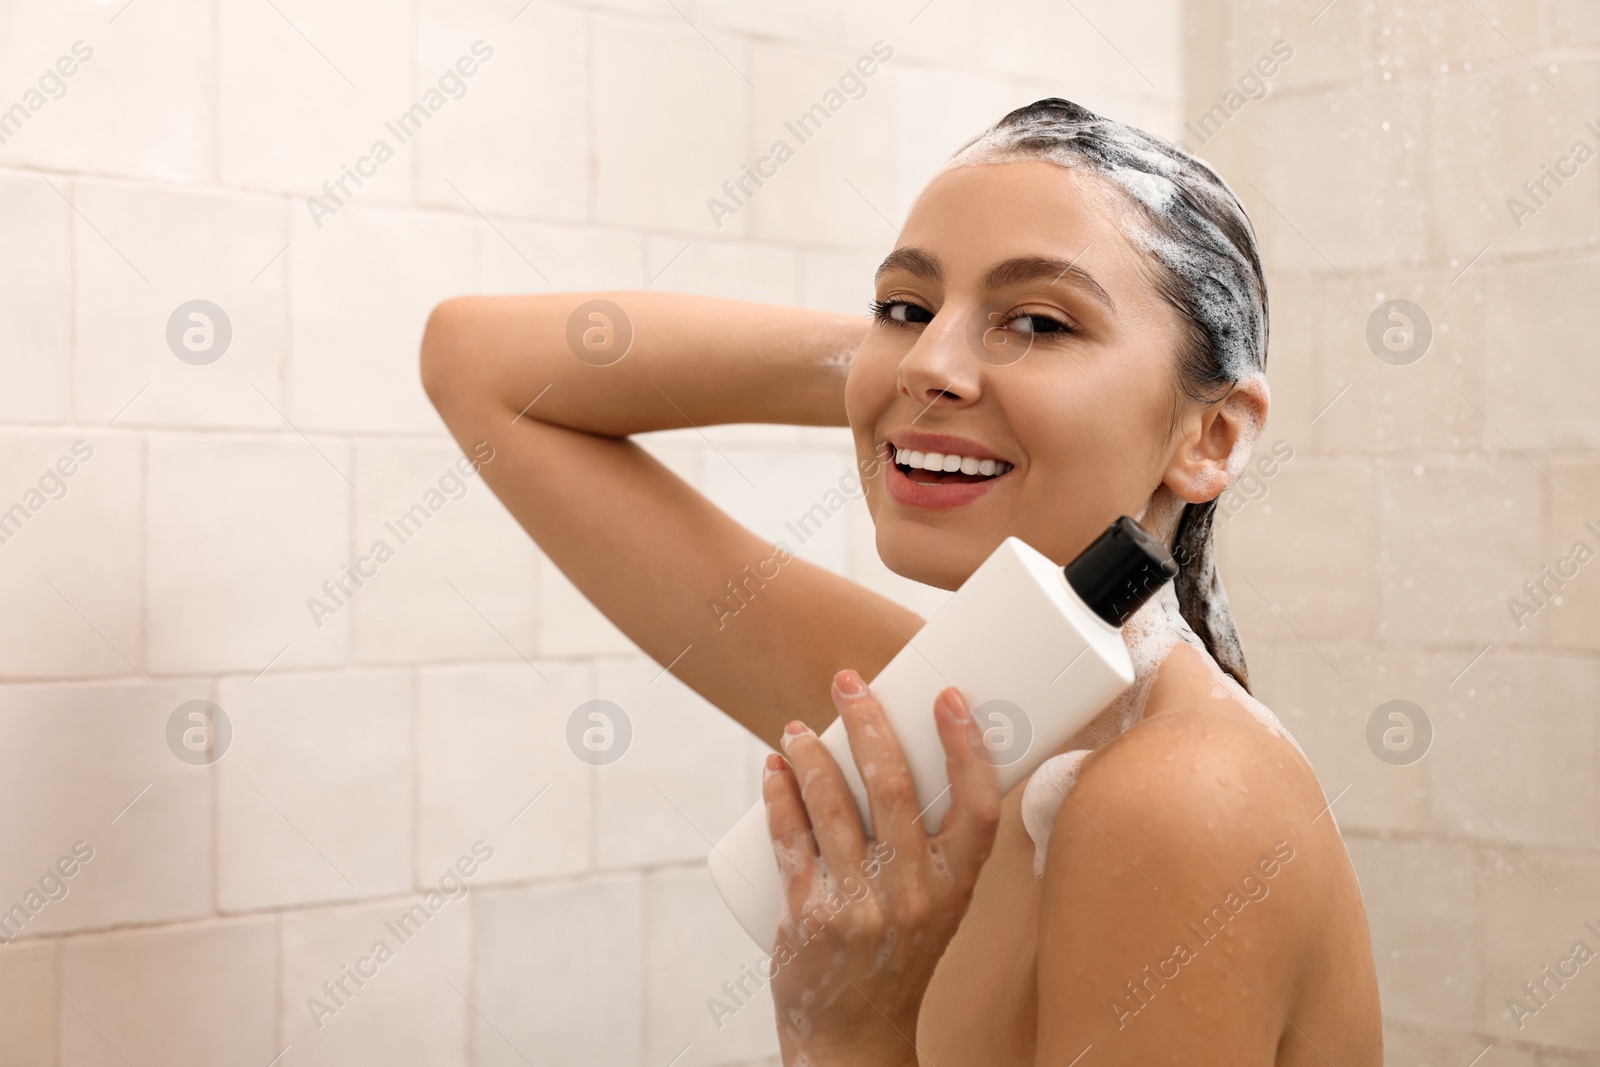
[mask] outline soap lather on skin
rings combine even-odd
[[[1149,690],[1163,662],[1178,643],[1187,643],[1202,656],[1213,674],[1213,694],[1234,698],[1261,723],[1290,741],[1299,751],[1300,745],[1272,712],[1243,689],[1234,678],[1221,669],[1180,614],[1175,588],[1169,583],[1126,621],[1121,631],[1133,663],[1135,683],[1068,742],[1068,751],[1045,760],[1026,781],[1021,806],[1022,821],[1035,846],[1034,875],[1043,878],[1051,829],[1062,804],[1076,781],[1085,757],[1120,736],[1142,719]]]

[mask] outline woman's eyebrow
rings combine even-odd
[[[1073,261],[1062,260],[1054,257],[1029,256],[1010,259],[1002,262],[990,270],[984,278],[984,287],[993,289],[1048,277],[1053,282],[1064,282],[1083,291],[1106,306],[1108,310],[1115,310],[1111,297],[1096,280]]]
[[[943,282],[944,278],[940,264],[936,256],[919,248],[908,246],[894,249],[881,263],[874,276],[875,281],[888,271],[898,269],[906,271],[914,276],[933,282]]]
[[[1074,261],[1045,256],[1025,256],[1006,260],[991,268],[984,277],[983,286],[992,289],[1045,278],[1053,282],[1064,282],[1081,290],[1114,312],[1114,303],[1103,287]],[[937,256],[923,249],[908,246],[893,250],[883,261],[875,274],[875,280],[888,271],[898,269],[932,282],[944,282],[943,272]]]

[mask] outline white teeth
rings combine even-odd
[[[970,475],[996,476],[1011,470],[1013,465],[1007,461],[932,452],[924,452],[908,449],[895,448],[895,464],[939,472],[960,472]]]

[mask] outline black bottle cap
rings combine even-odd
[[[1118,627],[1178,573],[1178,567],[1165,546],[1130,517],[1124,516],[1115,521],[1106,531],[1064,568],[1066,580],[1090,609],[1111,625]]]

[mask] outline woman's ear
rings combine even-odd
[[[1255,374],[1238,381],[1223,400],[1195,409],[1182,421],[1180,439],[1163,476],[1163,484],[1187,503],[1201,503],[1216,498],[1242,472],[1268,412],[1270,396],[1264,376]]]

